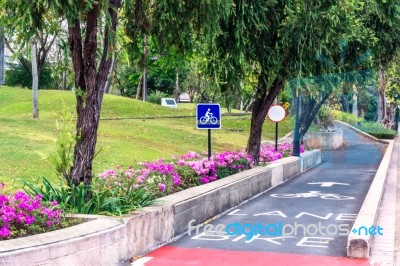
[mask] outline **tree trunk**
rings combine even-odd
[[[313,118],[312,115],[311,115],[316,108],[316,101],[315,99],[310,97],[311,96],[303,96],[301,99],[300,103],[301,113],[299,118],[300,124],[299,130],[300,134],[300,138],[305,135],[305,134],[310,126],[311,126],[312,122],[315,118],[315,115]]]
[[[359,116],[360,118],[364,119],[365,115],[365,111],[361,109]]]
[[[357,117],[359,116],[358,109],[358,104],[357,89],[356,85],[353,85],[353,92],[354,90],[353,99],[352,110],[352,114]]]
[[[31,55],[32,75],[32,98],[33,114],[33,118],[35,119],[39,118],[38,97],[38,89],[39,83],[38,68],[37,53],[37,49],[35,40],[31,40]]]
[[[5,41],[3,28],[1,26],[0,29],[0,85],[4,84],[4,76],[5,56],[4,51],[5,45],[4,43]]]
[[[265,115],[262,115],[262,109],[263,105],[262,103],[262,99],[258,99],[254,101],[252,113],[250,132],[247,147],[247,151],[252,157],[256,165],[258,164],[259,160],[262,131],[262,127],[265,119]]]
[[[108,73],[108,77],[106,82],[105,89],[104,88],[105,93],[109,93],[110,86],[112,82],[111,83],[112,79],[112,74],[114,71],[117,59],[118,59],[118,53],[120,52],[116,51],[114,54],[114,59],[113,57],[112,63],[110,68],[110,72]]]
[[[348,98],[348,94],[344,94],[342,97],[342,107],[344,112],[349,113],[350,111],[350,107]]]
[[[139,82],[137,88],[136,95],[135,99],[138,100],[140,99],[141,91],[142,86],[143,74],[139,77]]]
[[[176,73],[175,88],[175,102],[178,103],[180,93],[179,80],[179,74],[178,69],[176,69]]]
[[[67,78],[67,70],[63,70],[62,75],[62,90],[66,90]]]
[[[320,96],[320,101],[318,102],[314,99],[309,96],[307,96],[307,100],[304,105],[301,106],[301,110],[302,110],[300,118],[300,138],[302,138],[307,132],[313,121],[317,115],[321,107],[326,101],[329,97],[330,93],[325,93],[324,95]]]
[[[396,105],[393,103],[391,103],[387,109],[387,119],[388,123],[387,126],[388,129],[392,129],[395,123],[395,111]]]
[[[97,3],[93,4],[92,9],[88,12],[85,24],[85,39],[82,43],[82,35],[80,21],[76,19],[68,22],[69,42],[75,76],[76,96],[77,100],[76,111],[77,109],[76,141],[74,153],[74,161],[68,179],[75,184],[82,182],[86,184],[90,184],[92,179],[92,162],[94,157],[97,138],[97,132],[99,124],[101,106],[104,92],[104,86],[108,76],[111,66],[111,57],[109,53],[115,48],[110,45],[111,40],[115,38],[115,34],[117,19],[117,12],[121,5],[121,0],[110,0],[111,7],[108,10],[111,21],[111,25],[104,30],[104,38],[103,50],[99,65],[96,63],[97,41],[99,14],[99,7]]]
[[[284,83],[283,79],[276,78],[269,89],[265,88],[265,80],[263,75],[260,75],[258,82],[257,89],[256,98],[253,105],[251,123],[250,132],[247,147],[247,151],[253,158],[255,164],[258,164],[259,160],[260,148],[262,132],[262,128],[269,108],[280,91],[284,87]]]
[[[148,101],[147,100],[147,93],[148,95],[147,86],[147,70],[148,72],[147,66],[148,48],[148,44],[147,35],[144,35],[144,62],[143,79],[143,86],[142,97],[144,102]]]
[[[386,82],[386,78],[385,71],[381,67],[378,71],[379,80],[378,91],[378,117],[377,122],[384,123],[385,123],[386,117],[386,101],[385,94]]]

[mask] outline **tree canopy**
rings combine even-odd
[[[17,27],[19,32],[14,40],[30,40],[34,35],[39,43],[46,39],[41,32],[54,34],[61,29],[67,32],[69,49],[74,77],[74,86],[77,102],[76,142],[73,166],[67,178],[77,184],[81,182],[90,183],[92,176],[92,162],[95,151],[103,92],[108,91],[109,81],[115,65],[122,64],[118,75],[126,77],[127,82],[120,87],[129,87],[129,95],[134,95],[133,91],[140,79],[140,71],[149,68],[157,78],[154,82],[174,84],[178,93],[181,71],[195,84],[183,85],[200,92],[199,86],[208,86],[219,89],[220,99],[228,105],[232,99],[252,98],[251,104],[252,116],[247,151],[258,161],[262,128],[268,109],[285,86],[293,86],[293,96],[302,94],[304,107],[301,119],[301,134],[306,132],[321,106],[337,87],[349,94],[353,89],[349,84],[369,76],[369,70],[386,66],[391,62],[398,48],[400,13],[399,5],[393,1],[377,0],[334,0],[330,1],[308,0],[279,1],[273,0],[204,0],[192,1],[170,0],[97,0],[81,1],[41,0],[30,2],[19,0],[3,0],[3,14],[16,17],[15,26],[10,19],[2,18],[2,22],[11,31]],[[381,88],[385,87],[385,75],[380,71]],[[209,95],[202,95],[203,100],[212,101],[216,98]]]
[[[309,0],[287,1],[239,1],[234,2],[234,8],[229,17],[221,22],[221,32],[218,36],[214,49],[210,49],[210,71],[221,84],[223,90],[234,90],[240,88],[240,83],[249,72],[256,76],[258,81],[253,94],[254,100],[252,115],[252,122],[247,150],[254,158],[258,158],[261,135],[262,125],[269,108],[278,94],[284,87],[285,81],[297,77],[305,77],[315,75],[320,75],[334,71],[333,67],[324,63],[317,59],[317,55],[323,55],[331,60],[340,58],[339,43],[344,40],[349,43],[370,41],[371,37],[366,31],[361,19],[357,14],[363,9],[363,3],[355,0],[337,1],[321,1]]]

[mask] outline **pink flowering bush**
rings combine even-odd
[[[140,187],[143,188],[153,196],[158,197],[162,195],[174,193],[180,190],[181,180],[179,176],[176,172],[174,163],[165,161],[161,159],[155,162],[149,162],[142,164],[143,163],[138,164],[141,168],[136,170],[131,167],[123,172],[118,166],[116,170],[107,170],[99,175],[100,181],[105,183],[108,189],[113,190],[116,186],[123,187],[127,191],[129,187],[135,189]]]
[[[107,170],[99,175],[100,181],[110,190],[115,189],[115,186],[122,186],[126,190],[136,189],[141,188],[155,197],[161,197],[188,188],[199,185],[208,183],[225,177],[254,167],[254,161],[252,157],[244,151],[231,152],[227,151],[220,153],[213,154],[209,160],[206,153],[199,154],[193,151],[188,152],[188,153],[168,161],[161,159],[155,162],[138,163],[136,168],[131,167],[123,172],[118,165],[117,170]],[[290,156],[294,146],[290,143],[283,143],[278,146],[277,152],[274,146],[268,145],[261,145],[259,163],[265,165],[266,163]],[[301,152],[304,152],[304,147],[301,147]]]
[[[188,167],[193,170],[195,175],[198,179],[199,183],[208,183],[216,180],[239,172],[253,167],[253,160],[251,156],[245,152],[227,152],[219,153],[212,155],[209,160],[205,154],[201,155],[192,151],[179,157],[177,164],[184,167]]]
[[[46,232],[62,227],[62,212],[56,201],[46,203],[42,201],[43,196],[39,194],[34,197],[31,197],[23,192],[19,191],[11,195],[0,194],[0,240],[8,239],[23,236]],[[1,192],[4,185],[3,183],[0,192]]]
[[[247,153],[243,151],[239,152],[225,152],[214,155],[217,167],[217,175],[218,179],[249,169],[254,167],[253,157]]]
[[[293,152],[293,144],[291,143],[280,143],[279,145],[278,143],[278,148],[276,152],[275,147],[275,145],[273,145],[261,144],[260,150],[260,154],[259,163],[263,165],[276,160],[281,159],[285,157],[291,156]],[[300,152],[303,153],[304,151],[304,146],[300,146]]]

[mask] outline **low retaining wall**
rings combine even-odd
[[[335,150],[339,148],[343,145],[344,141],[343,140],[343,130],[336,130],[338,131],[328,132],[314,132],[306,133],[305,137],[304,138],[305,144],[308,148],[312,149],[331,150]]]
[[[365,137],[380,143],[389,144],[387,148],[367,194],[359,212],[348,237],[347,246],[347,256],[353,258],[359,258],[366,259],[370,257],[371,250],[371,246],[373,239],[373,235],[370,234],[366,235],[357,235],[352,233],[351,231],[359,229],[361,227],[369,228],[370,225],[375,227],[379,212],[379,208],[383,194],[394,146],[394,140],[381,140],[350,125],[341,121],[335,120],[335,123],[348,128],[364,136]]]
[[[193,225],[201,223],[271,188],[320,163],[321,159],[321,150],[306,151],[301,157],[290,157],[279,160],[265,167],[258,167],[200,186],[188,189],[159,199],[154,205],[135,212],[129,216],[121,218],[115,218],[87,215],[82,217],[94,220],[71,227],[39,235],[16,239],[0,241],[0,265],[126,265],[126,261],[135,256],[143,255],[155,249],[159,246],[170,242],[187,231],[189,221],[193,220],[197,221]]]
[[[362,227],[368,228],[371,226],[375,226],[378,217],[380,204],[383,194],[392,154],[394,145],[394,140],[390,140],[385,143],[389,143],[379,167],[364,201],[351,230],[356,230]],[[363,235],[357,235],[350,232],[347,243],[347,256],[353,258],[370,258],[371,246],[373,239],[373,235],[369,234]]]

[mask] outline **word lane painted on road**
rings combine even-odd
[[[225,224],[199,224],[195,225],[196,220],[191,220],[188,225],[188,235],[192,236],[193,231],[196,234],[190,239],[200,241],[228,241],[248,244],[253,243],[262,243],[274,246],[279,246],[283,244],[289,244],[301,247],[328,248],[330,243],[335,240],[338,236],[346,236],[351,233],[355,234],[374,235],[383,235],[383,228],[379,226],[362,226],[358,229],[353,229],[350,233],[351,226],[350,222],[356,219],[357,214],[346,214],[342,213],[336,214],[332,213],[318,214],[307,212],[301,212],[292,217],[296,220],[304,216],[319,219],[319,222],[309,223],[301,223],[296,221],[291,223],[284,222],[288,216],[282,210],[273,210],[266,212],[251,214],[241,212],[241,209],[236,209],[227,214],[227,216],[252,216],[256,217],[265,216],[277,216],[284,219],[277,222],[265,222],[248,223],[249,219],[245,219],[246,223],[232,222]],[[321,221],[331,220],[333,223],[328,224]],[[333,221],[348,221],[340,224]]]
[[[297,219],[300,218],[304,216],[308,216],[320,219],[324,219],[325,220],[331,218],[332,218],[338,221],[355,221],[357,217],[357,214],[352,214],[340,213],[336,215],[333,214],[335,213],[315,214],[311,213],[302,211],[304,212],[300,212],[293,218]],[[285,218],[289,217],[282,211],[278,210],[272,210],[267,212],[263,212],[252,214],[245,213],[240,210],[242,209],[236,209],[227,214],[229,216],[252,216],[256,217],[261,216],[279,216]]]
[[[234,209],[226,215],[240,219],[242,217],[246,219],[246,224],[241,224],[237,222],[224,225],[222,224],[214,225],[210,224],[202,225],[198,225],[194,226],[195,220],[192,220],[188,226],[188,233],[192,240],[199,241],[210,241],[214,242],[223,241],[228,241],[234,243],[242,243],[246,244],[257,243],[262,243],[273,246],[292,245],[299,247],[328,248],[333,241],[339,236],[349,234],[352,222],[356,220],[357,214],[326,212],[328,213],[319,213],[300,211],[298,213],[290,215],[281,210],[271,210],[255,213],[248,213],[240,209]],[[304,224],[300,223],[300,219],[309,217],[317,222]],[[264,222],[249,223],[251,217],[256,217]],[[264,219],[269,217],[280,220],[269,223]],[[305,230],[310,230],[314,232],[305,233]],[[221,234],[224,230],[228,230],[225,233]],[[325,223],[331,221],[330,225]],[[322,228],[324,233],[320,234]],[[335,224],[342,221],[342,224]],[[296,233],[292,232],[294,228]],[[290,224],[289,220],[293,221]],[[266,235],[264,231],[268,232]]]

